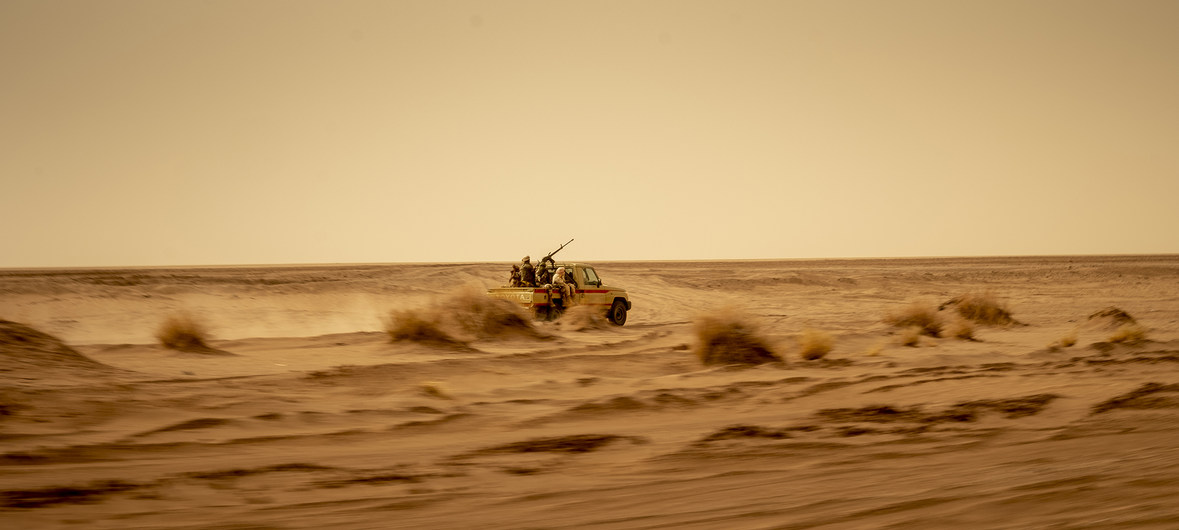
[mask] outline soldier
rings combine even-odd
[[[517,287],[521,286],[521,282],[520,269],[519,265],[513,264],[510,277],[509,284],[510,287]]]
[[[575,304],[575,293],[576,285],[571,281],[567,281],[566,276],[566,269],[563,267],[558,267],[552,282],[554,287],[560,290],[564,306],[569,307]]]
[[[544,257],[536,269],[536,283],[538,287],[549,283],[552,281],[553,267],[555,263],[550,257]]]
[[[522,263],[520,266],[520,271],[521,285],[527,287],[535,287],[534,281],[535,277],[533,267],[530,263],[530,256],[526,256],[522,259]]]

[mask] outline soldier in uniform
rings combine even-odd
[[[551,283],[554,263],[551,258],[544,258],[540,263],[536,269],[536,283],[538,287],[546,284]]]
[[[520,277],[522,286],[529,287],[535,287],[534,281],[535,277],[533,266],[530,263],[530,256],[526,256],[522,259],[522,263],[520,266]]]
[[[513,264],[510,277],[509,284],[510,287],[517,287],[521,286],[520,268],[519,265]]]

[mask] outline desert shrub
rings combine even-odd
[[[1072,330],[1061,337],[1055,344],[1061,348],[1065,348],[1070,347],[1076,344],[1078,339],[1076,330]]]
[[[180,351],[189,351],[212,350],[206,343],[209,337],[206,326],[200,321],[189,313],[181,312],[169,316],[161,323],[155,335],[161,345],[167,348]]]
[[[824,357],[832,350],[834,341],[831,335],[822,331],[808,328],[803,330],[798,339],[800,346],[800,356],[805,360],[817,360]]]
[[[950,336],[961,340],[972,341],[977,341],[974,335],[975,327],[970,321],[963,318],[958,318],[951,323],[948,329]]]
[[[1146,338],[1146,329],[1135,323],[1128,323],[1122,325],[1109,336],[1108,341],[1114,343],[1126,343],[1131,344],[1144,341]]]
[[[892,326],[900,328],[916,328],[922,334],[932,337],[940,337],[944,326],[944,322],[936,307],[931,304],[922,302],[913,302],[906,307],[886,315],[884,321]]]
[[[712,313],[699,315],[694,322],[694,331],[697,339],[696,354],[704,365],[748,364],[758,364],[781,361],[781,358],[776,355],[752,318],[742,312],[732,308],[725,308]]]
[[[914,326],[913,327],[905,328],[899,335],[899,343],[904,346],[915,347],[920,345],[921,336],[924,334],[922,328]]]
[[[950,300],[940,307],[944,308],[952,306],[961,317],[980,324],[1002,326],[1016,324],[1017,322],[1003,303],[990,291],[971,292]]]

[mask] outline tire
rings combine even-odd
[[[627,319],[627,312],[626,303],[620,299],[614,301],[607,316],[609,321],[613,324],[619,326],[624,325]]]

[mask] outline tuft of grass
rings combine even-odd
[[[733,308],[726,308],[698,316],[694,322],[694,331],[697,339],[696,354],[704,365],[748,364],[753,365],[779,361],[783,360],[772,351],[767,340],[751,317]]]
[[[805,360],[817,360],[823,358],[832,350],[834,341],[831,335],[823,331],[809,328],[802,331],[798,338],[800,346],[800,356]]]
[[[899,334],[899,343],[904,346],[915,347],[919,346],[921,341],[921,336],[924,334],[922,328],[915,326],[906,328]]]
[[[206,325],[188,312],[181,312],[169,316],[160,324],[155,336],[164,348],[187,352],[213,350],[207,344],[209,337]]]
[[[1141,342],[1146,340],[1146,331],[1143,327],[1136,323],[1128,323],[1122,325],[1109,336],[1108,341],[1112,343],[1121,343],[1132,344]]]
[[[1078,340],[1077,334],[1077,330],[1072,330],[1067,333],[1057,340],[1052,346],[1060,348],[1067,348],[1072,346],[1076,344]]]
[[[971,292],[952,299],[941,307],[953,306],[961,317],[980,324],[996,326],[1005,326],[1019,323],[1012,316],[1006,305],[999,301],[996,295],[992,291]]]
[[[958,318],[950,325],[948,330],[951,337],[967,341],[977,341],[978,339],[974,336],[975,328],[971,321],[962,318]]]
[[[940,337],[944,326],[944,322],[936,307],[929,303],[921,302],[913,302],[906,307],[886,315],[884,321],[892,326],[900,328],[916,328],[919,333],[935,338]]]

